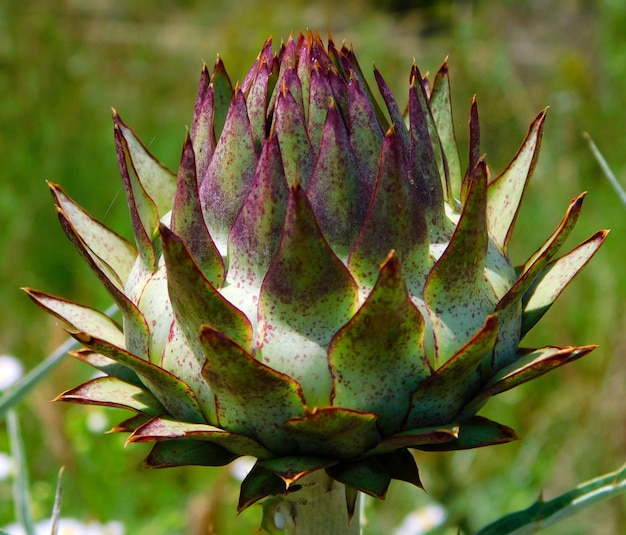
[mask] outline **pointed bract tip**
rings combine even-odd
[[[304,193],[304,191],[301,185],[301,183],[299,179],[295,179],[292,183],[290,189],[291,193],[295,195],[299,195],[303,193]]]
[[[61,186],[58,184],[48,180],[46,180],[46,183],[49,188],[53,193],[61,191],[63,191]]]
[[[600,345],[596,344],[587,345],[576,347],[572,349],[572,357],[570,361],[578,359],[583,357],[595,350]]]
[[[385,266],[390,263],[398,263],[399,259],[395,250],[391,249],[388,254],[384,261],[379,265],[381,269]]]
[[[583,191],[577,196],[571,200],[570,205],[570,209],[575,208],[580,208],[582,205],[585,198],[587,194],[587,191]]]
[[[489,168],[486,161],[486,154],[482,154],[476,163],[475,167],[473,171],[473,179],[486,177],[488,183],[490,175]]]

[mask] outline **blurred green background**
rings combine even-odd
[[[58,182],[97,218],[130,238],[130,230],[114,153],[110,109],[113,105],[166,165],[176,168],[186,127],[190,122],[202,61],[212,65],[219,52],[233,80],[241,79],[269,34],[278,41],[308,27],[352,43],[364,68],[375,62],[402,103],[412,60],[432,74],[449,55],[457,132],[462,152],[466,154],[468,108],[473,93],[478,95],[483,141],[493,175],[513,157],[531,120],[544,106],[550,106],[540,160],[519,218],[512,253],[521,262],[545,240],[560,219],[570,199],[582,191],[590,191],[570,247],[602,228],[613,229],[605,246],[529,336],[527,345],[601,344],[589,357],[490,402],[482,413],[514,427],[522,439],[514,444],[454,454],[417,454],[428,495],[405,484],[393,485],[385,502],[367,502],[367,535],[390,534],[407,512],[433,502],[445,505],[449,521],[435,533],[471,532],[507,512],[525,507],[541,495],[552,497],[585,480],[618,467],[626,454],[625,392],[626,376],[626,210],[596,166],[581,134],[589,131],[622,183],[626,183],[626,5],[622,0],[502,1],[297,1],[278,3],[256,0],[125,1],[121,0],[0,0],[0,334],[0,352],[19,356],[29,370],[65,339],[59,325],[32,304],[18,287],[28,285],[105,309],[110,302],[60,229],[44,180]],[[48,403],[55,395],[90,376],[92,371],[68,358],[19,407],[27,448],[37,518],[50,516],[58,467],[65,465],[63,515],[98,521],[120,520],[132,535],[257,533],[261,509],[256,506],[236,517],[237,484],[228,470],[191,468],[147,472],[140,464],[148,449],[139,444],[123,449],[124,437],[101,434],[117,420],[111,410]],[[618,498],[546,530],[548,534],[617,534],[626,524],[625,500]],[[9,479],[0,481],[0,527],[14,520]],[[8,452],[6,430],[0,426],[0,452]]]

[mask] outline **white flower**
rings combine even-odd
[[[13,473],[14,466],[12,457],[6,453],[0,452],[0,481],[5,479]]]
[[[11,355],[0,355],[0,392],[7,389],[23,376],[23,365],[19,359]]]
[[[95,434],[99,434],[106,430],[109,426],[109,421],[106,415],[102,410],[93,410],[95,411],[90,411],[87,417],[87,427],[91,432]]]
[[[439,505],[431,504],[412,512],[406,516],[403,522],[393,533],[393,535],[422,535],[443,523],[446,518],[446,512],[444,508]]]
[[[124,527],[120,522],[112,521],[105,524],[101,524],[97,522],[84,523],[72,518],[61,518],[58,524],[58,535],[124,535],[125,531]],[[38,523],[35,527],[35,531],[36,535],[50,535],[52,528],[52,520],[45,520]],[[13,524],[2,529],[10,535],[25,535],[25,531],[23,527],[17,524]]]

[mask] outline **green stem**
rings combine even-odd
[[[348,512],[345,486],[332,479],[322,470],[318,470],[297,481],[301,488],[292,494],[271,501],[265,513],[267,517],[268,513],[272,517],[265,519],[264,525],[272,531],[284,529],[285,535],[361,535],[360,516],[360,496],[357,496],[354,513],[351,519]]]

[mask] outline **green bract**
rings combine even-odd
[[[408,104],[404,114],[378,71],[373,71],[383,107],[375,100],[352,51],[310,33],[288,41],[275,55],[269,39],[242,83],[233,87],[220,59],[211,75],[203,68],[190,134],[185,141],[177,175],[160,164],[115,112],[113,117],[117,155],[135,238],[134,246],[90,217],[56,185],[51,185],[62,227],[109,292],[123,315],[123,327],[96,310],[33,290],[28,293],[40,305],[73,326],[71,333],[86,347],[73,354],[106,374],[60,395],[61,400],[128,408],[137,414],[115,428],[130,433],[129,442],[155,441],[147,466],[223,465],[244,454],[259,459],[242,486],[240,509],[268,495],[280,494],[304,475],[319,469],[346,485],[348,507],[353,507],[357,489],[382,498],[393,477],[420,485],[417,468],[408,448],[435,451],[464,449],[512,441],[516,436],[510,428],[476,415],[489,398],[589,353],[594,346],[519,350],[518,344],[602,243],[607,233],[602,230],[561,258],[554,257],[578,218],[583,196],[573,199],[556,231],[519,269],[514,267],[506,252],[522,196],[537,157],[546,112],[539,113],[512,162],[492,180],[480,151],[477,105],[471,103],[469,163],[462,170],[454,136],[447,67],[444,63],[432,83],[411,67]]]

